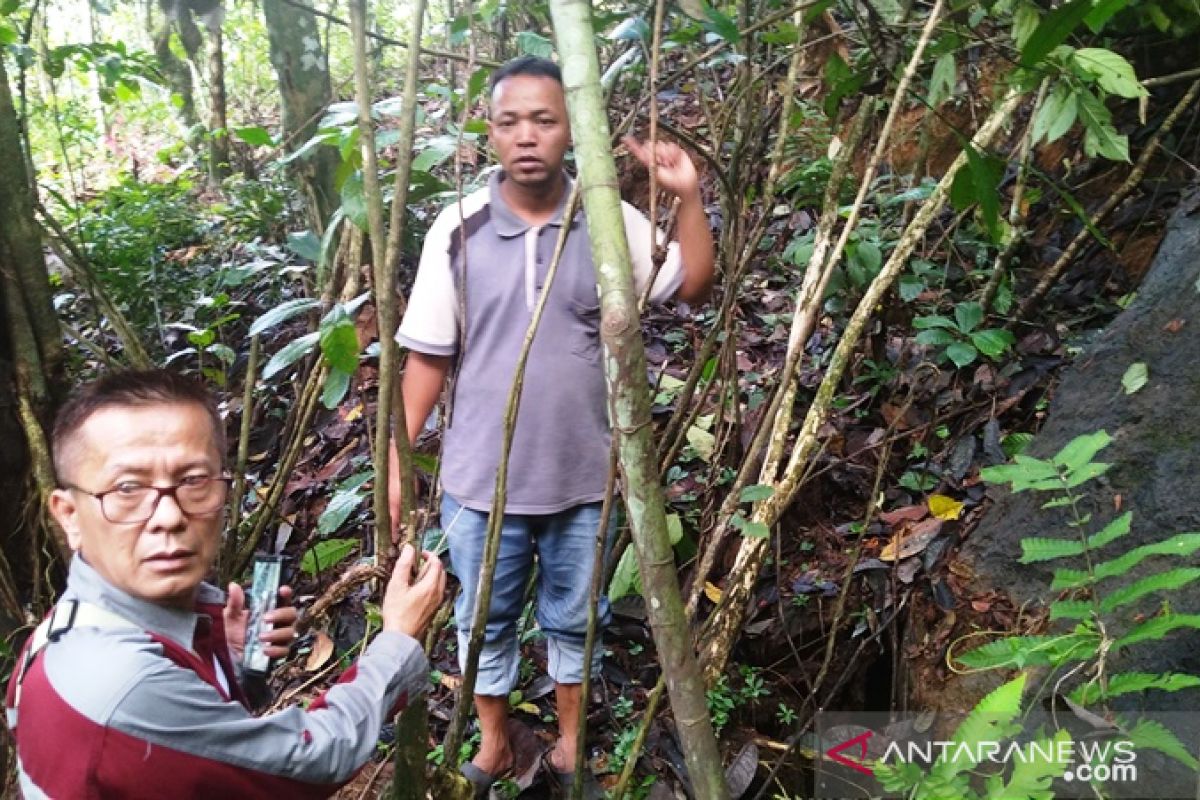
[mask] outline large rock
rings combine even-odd
[[[1092,532],[1117,515],[1117,508],[1133,511],[1132,533],[1101,551],[1104,558],[1185,531],[1200,531],[1200,242],[1200,193],[1199,189],[1184,199],[1174,214],[1156,259],[1133,302],[1081,353],[1062,378],[1045,425],[1028,452],[1041,458],[1053,454],[1077,435],[1105,429],[1114,439],[1095,459],[1115,465],[1103,478],[1085,484],[1085,509],[1093,512]],[[960,556],[974,567],[978,589],[999,588],[1010,592],[1016,603],[1046,604],[1055,597],[1049,589],[1052,564],[1019,565],[1021,538],[1070,535],[1065,511],[1039,509],[1049,495],[991,490],[999,498],[963,546]],[[1119,666],[1158,672],[1173,671],[1200,675],[1200,632],[1182,628],[1162,643],[1147,643],[1118,656]],[[1193,584],[1166,597],[1151,596],[1140,609],[1151,614],[1166,599],[1175,612],[1200,613],[1200,584]],[[1162,695],[1137,699],[1147,707],[1161,710],[1199,707],[1200,691],[1186,697]],[[1147,364],[1150,381],[1135,394],[1125,394],[1121,379],[1131,365],[1140,362]],[[1146,560],[1127,580],[1197,562],[1158,557]],[[1130,623],[1118,618],[1118,630]]]

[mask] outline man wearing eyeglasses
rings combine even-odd
[[[247,616],[242,588],[232,583],[228,597],[205,581],[218,552],[230,479],[224,470],[224,430],[209,393],[192,381],[164,370],[113,374],[83,388],[62,409],[54,430],[54,461],[62,486],[51,495],[49,507],[75,552],[65,593],[18,661],[7,697],[8,722],[15,735],[21,787],[26,798],[61,797],[183,798],[190,797],[327,797],[371,757],[382,721],[427,685],[428,665],[417,639],[441,601],[445,577],[436,558],[413,580],[414,551],[407,547],[396,565],[382,604],[383,629],[341,681],[304,711],[298,707],[255,718],[239,683]],[[262,636],[269,656],[284,656],[292,639],[296,610],[283,606],[266,618],[275,628]]]

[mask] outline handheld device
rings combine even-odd
[[[281,578],[283,558],[277,555],[257,555],[254,562],[253,581],[247,599],[250,615],[247,627],[243,659],[243,667],[247,672],[261,675],[268,671],[270,659],[265,650],[265,644],[258,637],[264,629],[263,615],[276,608]]]

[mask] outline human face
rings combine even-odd
[[[223,521],[222,512],[202,517],[184,515],[173,496],[161,495],[151,518],[141,524],[111,523],[104,517],[99,500],[77,489],[57,489],[50,498],[50,510],[66,534],[71,548],[112,585],[134,597],[162,605],[191,608],[198,588],[215,560]],[[88,492],[103,492],[127,481],[161,487],[177,484],[188,476],[221,476],[221,456],[216,446],[211,418],[202,406],[191,403],[161,403],[143,406],[108,406],[89,416],[77,432],[64,479]]]
[[[550,190],[560,182],[564,155],[570,144],[570,134],[563,90],[557,81],[546,76],[516,75],[502,80],[494,89],[490,118],[488,122],[489,138],[507,178],[523,189]]]

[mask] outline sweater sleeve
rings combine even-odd
[[[210,791],[240,787],[247,772],[257,775],[260,787],[266,777],[326,786],[346,782],[370,758],[387,713],[421,693],[427,684],[428,664],[418,642],[405,634],[384,632],[377,636],[354,666],[307,711],[296,706],[261,717],[251,716],[238,702],[225,702],[213,688],[193,673],[161,659],[116,703],[106,728],[115,733],[114,746],[122,737],[141,743],[146,752],[162,758],[197,759],[196,770],[208,768],[210,777],[204,784]],[[105,769],[102,782],[119,795],[123,785],[133,786],[144,781],[148,764],[106,758],[114,768]],[[227,773],[229,783],[213,785],[210,780]]]

